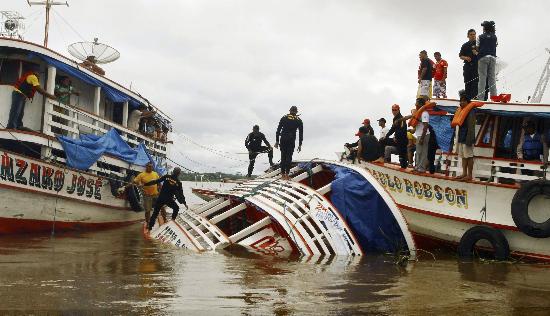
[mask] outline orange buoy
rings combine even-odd
[[[411,127],[416,127],[421,118],[422,113],[425,111],[433,109],[437,103],[428,101],[419,109],[418,109],[409,121],[408,125]]]
[[[455,128],[457,126],[462,126],[462,125],[470,112],[473,108],[475,108],[483,106],[485,104],[482,102],[474,101],[469,103],[463,108],[459,107],[455,113],[452,120],[451,125],[451,127]]]

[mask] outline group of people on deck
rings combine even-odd
[[[448,63],[441,56],[439,52],[434,53],[435,62],[428,58],[428,53],[423,49],[419,54],[420,64],[418,71],[418,87],[415,107],[407,117],[402,115],[400,106],[396,104],[392,105],[393,122],[390,128],[386,127],[386,121],[383,117],[377,121],[381,129],[378,140],[374,135],[369,119],[365,119],[357,134],[359,140],[354,143],[346,143],[345,146],[350,149],[349,160],[390,162],[392,154],[398,154],[401,168],[414,168],[414,173],[436,172],[435,157],[438,146],[434,129],[430,124],[430,113],[425,106],[432,97],[446,98],[446,83]],[[496,50],[498,42],[495,32],[495,22],[486,20],[481,24],[483,32],[476,40],[476,32],[473,28],[467,31],[468,41],[462,45],[458,56],[463,62],[464,89],[459,92],[461,109],[465,109],[472,100],[487,100],[488,96],[497,96],[496,81]],[[467,115],[459,127],[455,140],[457,153],[462,160],[463,172],[456,179],[473,180],[474,144],[476,140],[476,118],[477,110],[468,110]],[[542,155],[547,152],[548,138],[537,131],[535,121],[528,120],[522,125],[523,129],[517,149],[517,158],[529,161],[546,161]],[[524,171],[525,175],[530,171]]]

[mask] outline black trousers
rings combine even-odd
[[[256,157],[261,153],[267,152],[270,165],[273,165],[273,149],[265,146],[261,146],[261,147],[256,149],[252,149],[252,153],[249,153],[249,159],[248,174],[246,174],[250,177],[253,171],[254,166]]]
[[[289,141],[291,140],[281,140],[280,146],[281,154],[281,164],[280,162],[281,169],[281,173],[284,174],[289,174],[295,145],[295,140]]]
[[[464,64],[463,69],[463,73],[465,85],[465,90],[466,94],[469,99],[474,99],[477,97],[478,89],[478,77],[477,64]]]
[[[172,199],[170,200],[166,200],[162,199],[158,198],[154,206],[154,209],[149,222],[148,225],[148,229],[151,230],[155,223],[160,211],[161,210],[163,206],[167,206],[171,208],[173,211],[172,216],[172,220],[175,220],[177,216],[179,211],[179,207],[177,203]]]
[[[407,149],[408,141],[405,135],[405,139],[401,139],[396,137],[395,142],[396,140],[396,146],[398,151],[400,164],[401,168],[406,168],[408,165]]]

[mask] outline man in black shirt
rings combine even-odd
[[[418,72],[418,81],[419,85],[417,94],[417,98],[423,97],[429,99],[432,95],[431,89],[432,89],[433,62],[429,59],[426,51],[422,50],[419,54],[420,61],[421,61]]]
[[[393,134],[395,133],[394,141],[398,150],[400,163],[401,168],[407,168],[408,163],[407,152],[408,139],[407,138],[407,124],[405,120],[402,120],[403,116],[401,114],[399,105],[395,104],[392,107],[392,113],[394,116],[393,120],[393,124],[391,128],[387,133],[385,138],[389,138]]]
[[[155,203],[154,210],[147,227],[148,231],[150,231],[154,225],[161,208],[166,205],[173,210],[172,216],[172,220],[175,220],[179,211],[179,205],[174,201],[174,196],[178,202],[184,205],[188,209],[182,188],[182,184],[178,177],[181,171],[181,168],[175,167],[171,175],[166,175],[156,180],[150,181],[144,184],[144,186],[153,185],[163,183],[160,193]]]
[[[459,58],[464,61],[463,70],[466,97],[469,99],[473,99],[477,97],[478,83],[478,69],[477,58],[478,52],[476,48],[476,31],[473,29],[469,29],[467,35],[468,41],[462,45],[459,55]]]
[[[302,120],[297,116],[298,110],[296,106],[292,106],[289,111],[289,113],[281,118],[276,133],[276,139],[275,148],[279,148],[279,144],[280,142],[281,158],[281,172],[283,180],[289,180],[289,174],[292,161],[292,156],[294,151],[297,129],[299,132],[299,145],[297,151],[300,152],[303,139],[303,125]]]
[[[381,157],[381,151],[380,144],[375,136],[369,133],[368,129],[364,126],[362,126],[356,135],[360,137],[359,142],[357,154],[358,162],[362,160],[369,162],[377,160]]]
[[[478,95],[477,99],[487,100],[487,91],[489,91],[491,96],[497,96],[496,79],[496,51],[498,44],[498,40],[495,34],[495,23],[492,21],[484,21],[481,25],[483,28],[483,34],[478,37],[477,45],[478,53],[478,73],[479,77],[478,88]]]
[[[270,165],[273,166],[273,150],[270,144],[267,140],[264,134],[259,131],[259,126],[254,124],[253,130],[247,137],[245,141],[245,146],[249,153],[249,163],[247,177],[251,177],[255,162],[255,160],[258,154],[267,152]],[[266,146],[262,146],[262,142],[266,144]]]

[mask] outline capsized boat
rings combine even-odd
[[[404,255],[413,260],[416,256],[416,246],[404,218],[390,196],[365,169],[333,161],[313,160],[301,162],[291,169],[291,181],[280,180],[280,168],[226,191],[213,192],[216,198],[195,209],[181,211],[176,220],[156,227],[149,233],[153,239],[199,252],[226,249],[231,245],[239,245],[259,254],[278,256],[293,254],[308,256],[339,255],[359,256],[372,253],[392,253]]]

